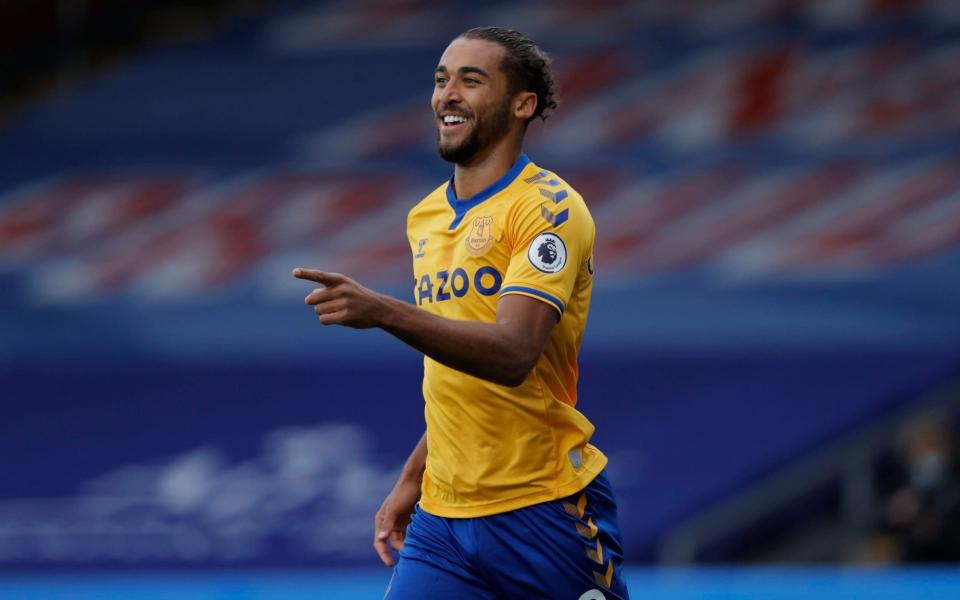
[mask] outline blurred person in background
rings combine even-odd
[[[952,421],[927,418],[908,424],[901,435],[897,450],[900,470],[900,484],[887,501],[885,513],[886,528],[893,536],[900,560],[908,562],[950,562],[960,560],[960,463],[957,459],[955,430]]]
[[[528,124],[556,106],[549,58],[530,39],[511,29],[485,27],[468,30],[450,43],[436,68],[433,101],[440,157],[454,164],[454,175],[410,211],[407,226],[415,273],[415,306],[369,290],[344,275],[297,268],[293,276],[323,285],[305,297],[323,324],[382,328],[424,354],[425,433],[408,460],[398,481],[376,516],[374,546],[387,567],[395,565],[387,543],[401,553],[386,598],[579,598],[587,600],[628,598],[621,571],[622,553],[616,505],[605,473],[606,457],[589,442],[595,428],[576,410],[577,358],[592,293],[594,222],[581,196],[555,174],[537,166],[520,150]]]

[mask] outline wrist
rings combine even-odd
[[[402,308],[404,303],[390,296],[380,294],[379,300],[380,308],[376,315],[376,319],[377,327],[389,331],[395,328],[396,324],[399,319],[399,312]]]

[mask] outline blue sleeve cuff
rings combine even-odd
[[[565,307],[564,303],[556,297],[547,293],[533,288],[522,286],[508,286],[500,289],[500,296],[512,293],[518,293],[532,296],[544,301],[558,310],[561,315],[564,313]]]

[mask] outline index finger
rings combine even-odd
[[[374,547],[382,562],[388,567],[394,566],[394,560],[387,546],[387,541],[389,534],[386,532],[380,532],[375,536]],[[382,535],[386,533],[388,535]]]
[[[333,284],[337,279],[331,276],[331,274],[319,270],[300,268],[295,268],[292,273],[295,278],[311,281],[325,285]]]

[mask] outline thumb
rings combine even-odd
[[[390,536],[391,532],[395,529],[396,525],[395,520],[391,517],[385,515],[378,525],[376,537],[380,540],[385,540]]]

